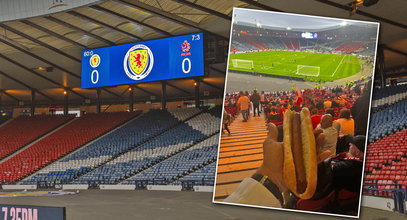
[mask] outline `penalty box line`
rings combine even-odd
[[[343,61],[346,55],[343,55],[343,57],[338,65],[335,70],[332,74],[331,77],[333,77],[339,68]]]

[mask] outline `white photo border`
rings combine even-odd
[[[374,83],[374,73],[376,65],[376,61],[380,26],[380,22],[375,22],[358,20],[348,19],[329,17],[310,15],[292,13],[278,12],[262,10],[254,9],[240,8],[234,7],[232,12],[232,16],[228,49],[228,56],[226,68],[225,83],[223,99],[222,107],[222,111],[219,135],[218,152],[217,157],[215,177],[214,185],[213,190],[212,202],[216,204],[222,204],[238,206],[258,208],[285,211],[302,213],[323,215],[341,217],[356,218],[360,217],[361,202],[363,189],[363,183],[367,150],[368,137],[369,133],[370,118],[371,110],[372,98]],[[235,10],[244,10],[258,12],[264,12],[274,14],[280,14],[306,17],[323,18],[323,19],[338,20],[357,22],[364,23],[368,23],[377,25],[377,29],[375,51],[373,67],[371,75],[372,77],[369,105],[368,117],[366,138],[365,142],[365,146],[362,173],[359,198],[358,211],[357,216],[349,215],[345,215],[329,213],[322,212],[308,211],[293,209],[272,207],[252,205],[245,204],[224,202],[215,200],[216,187],[218,171],[220,148],[221,144],[222,132],[223,114],[225,106],[224,106],[227,90],[228,75],[231,44],[235,14]]]

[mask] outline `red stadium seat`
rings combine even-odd
[[[33,116],[20,116],[12,120],[0,128],[0,159],[7,156],[40,137],[66,122],[74,118],[74,115],[37,115]]]
[[[124,112],[120,112],[117,113],[88,114],[82,117],[77,118],[70,123],[53,133],[37,142],[28,148],[22,151],[0,164],[0,180],[11,182],[16,181],[30,174],[78,148],[79,147],[85,144],[138,114],[139,112],[132,113]]]
[[[378,182],[380,189],[395,189],[394,180],[400,185],[407,177],[407,158],[403,157],[407,154],[407,147],[405,140],[407,136],[407,131],[406,129],[389,136],[388,136],[373,143],[369,144],[367,152],[369,163],[369,167],[373,164],[377,157],[372,155],[377,155],[380,161],[377,165],[373,165],[376,168],[380,169],[380,172],[375,172],[378,176],[373,175],[369,176],[369,181],[372,178],[380,179]],[[380,191],[379,194],[381,196],[392,196],[391,192],[384,191]],[[390,164],[387,166],[383,165],[383,163]],[[365,169],[365,172],[369,172],[369,169]],[[382,182],[381,180],[386,180]],[[381,186],[380,184],[385,184]]]

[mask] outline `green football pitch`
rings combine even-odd
[[[234,70],[248,72],[253,72],[274,75],[289,76],[299,78],[306,78],[307,80],[320,81],[331,81],[351,76],[361,71],[361,66],[364,61],[360,60],[356,57],[351,55],[318,53],[283,51],[265,51],[263,52],[256,52],[241,54],[231,54],[229,57],[229,70]]]

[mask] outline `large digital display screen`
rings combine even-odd
[[[309,32],[303,32],[302,34],[301,32],[301,37],[307,39],[314,39],[318,38],[318,34],[317,33]]]
[[[189,77],[200,76],[204,75],[204,68],[203,33],[194,34],[128,44],[82,51],[82,63],[81,88],[89,88],[146,82]]]
[[[56,207],[34,206],[11,205],[0,205],[0,219],[3,220],[40,220],[65,220],[65,207]]]

